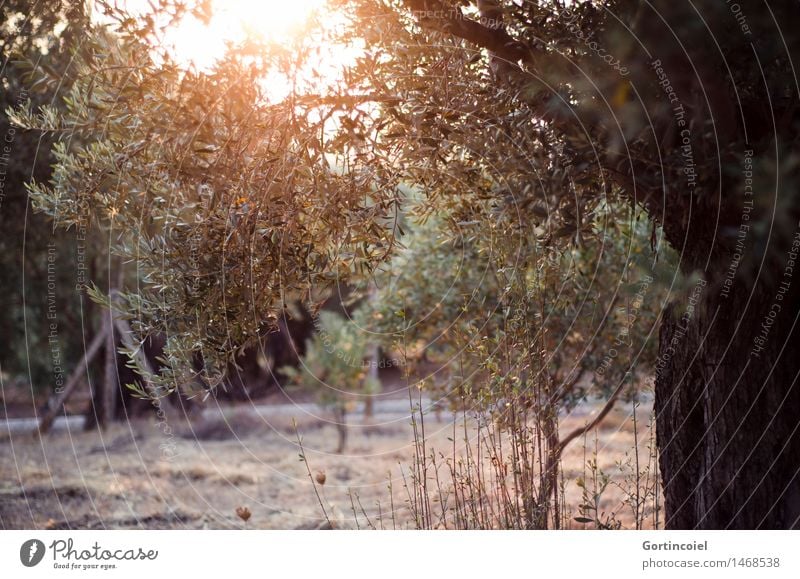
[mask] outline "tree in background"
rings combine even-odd
[[[95,316],[90,315],[91,302],[81,300],[79,275],[88,276],[90,270],[99,277],[104,264],[97,258],[96,243],[77,241],[76,232],[57,229],[49,218],[31,210],[25,184],[31,180],[42,181],[49,179],[54,159],[51,154],[52,136],[17,130],[5,114],[0,114],[0,175],[0,216],[3,232],[0,242],[0,266],[4,272],[0,279],[0,339],[4,345],[0,358],[3,379],[31,386],[32,395],[46,395],[66,381],[70,370],[80,357],[95,331]],[[69,49],[89,25],[81,2],[31,2],[9,1],[0,4],[0,83],[0,111],[15,108],[29,101],[33,106],[52,105],[59,111],[62,105],[60,93],[68,84]],[[31,63],[38,70],[47,69],[60,80],[55,83],[33,82]],[[79,268],[78,245],[86,251]]]
[[[490,213],[468,222],[455,222],[439,214],[420,224],[406,221],[403,248],[375,277],[379,290],[362,315],[374,336],[395,356],[412,365],[427,361],[430,376],[421,383],[434,406],[446,401],[453,411],[484,425],[483,434],[463,441],[475,456],[488,451],[494,472],[481,472],[480,461],[463,463],[455,455],[450,460],[466,470],[450,472],[456,489],[469,480],[494,479],[488,489],[479,484],[452,493],[456,506],[450,513],[430,513],[420,507],[431,503],[423,492],[414,504],[420,506],[416,521],[424,527],[441,520],[457,528],[489,527],[558,528],[565,524],[559,504],[559,460],[566,446],[596,426],[620,398],[637,399],[656,363],[655,329],[670,270],[665,264],[653,267],[647,228],[628,208],[598,208],[595,224],[571,250],[565,252],[542,243],[507,244],[516,234],[513,225]],[[590,427],[559,437],[559,417],[589,397],[599,399],[602,409]],[[413,474],[421,480],[429,476],[423,463]],[[467,502],[484,504],[477,515]],[[475,234],[492,229],[492,237]],[[641,500],[636,514],[645,514]],[[429,468],[437,461],[432,450]]]
[[[437,365],[434,372],[443,376],[437,392],[461,406],[463,391],[459,381],[479,383],[486,380],[480,369],[490,360],[508,356],[504,375],[512,371],[518,378],[532,375],[525,363],[538,355],[517,343],[516,331],[530,332],[529,336],[542,334],[546,370],[567,406],[584,397],[586,378],[597,375],[596,393],[608,397],[635,364],[644,376],[656,363],[655,343],[652,338],[664,292],[672,254],[660,256],[667,264],[653,265],[656,255],[650,255],[649,234],[638,219],[626,218],[621,208],[609,208],[600,212],[591,235],[566,253],[543,244],[531,244],[525,256],[518,245],[512,255],[503,254],[504,240],[515,234],[506,230],[489,239],[473,233],[490,227],[489,222],[454,223],[455,236],[441,217],[406,226],[408,233],[401,238],[404,248],[375,276],[379,290],[362,315],[384,348],[412,358],[414,353]],[[606,358],[607,352],[621,341],[627,351],[615,353],[613,365]],[[476,393],[468,402],[480,405],[481,398]]]
[[[323,407],[332,409],[339,438],[336,453],[344,453],[347,431],[346,418],[349,406],[355,402],[354,394],[360,398],[374,394],[378,386],[370,381],[365,364],[368,352],[367,335],[352,321],[332,311],[320,311],[315,320],[316,333],[308,340],[305,353],[301,358],[299,368],[289,366],[281,368],[283,372],[296,384],[308,391],[313,391],[319,404]]]

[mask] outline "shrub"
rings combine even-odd
[[[280,370],[297,385],[315,392],[318,403],[322,406],[333,410],[335,423],[339,434],[339,442],[336,452],[343,453],[346,442],[346,414],[355,394],[368,396],[377,391],[378,385],[368,378],[364,362],[368,346],[365,334],[355,323],[334,312],[321,311],[315,320],[316,333],[308,340],[305,354],[301,358],[299,368],[284,367]]]

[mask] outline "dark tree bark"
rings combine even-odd
[[[726,297],[717,288],[707,287],[690,320],[675,304],[665,312],[660,338],[660,363],[656,381],[657,437],[664,488],[666,528],[678,529],[775,529],[800,528],[800,387],[797,383],[800,361],[796,348],[800,334],[797,325],[799,280],[783,300],[775,301],[776,287],[762,283],[752,288],[740,281]],[[763,324],[770,324],[763,350],[753,341],[764,333]],[[770,311],[777,304],[782,307],[771,323]]]

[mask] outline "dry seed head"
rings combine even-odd
[[[247,522],[251,516],[251,512],[250,512],[249,508],[240,506],[236,508],[235,512],[236,512],[237,516],[245,522]]]

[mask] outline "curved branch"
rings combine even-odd
[[[497,56],[506,60],[511,63],[516,63],[521,60],[530,58],[531,52],[527,46],[514,38],[501,27],[489,27],[467,17],[462,12],[460,8],[450,7],[440,0],[405,0],[404,3],[415,16],[421,25],[447,32],[492,52]]]
[[[610,412],[614,407],[617,400],[623,389],[625,382],[621,381],[606,403],[596,417],[590,422],[585,425],[574,430],[558,443],[554,450],[554,454],[557,460],[567,445],[574,440],[582,436],[596,427]]]

